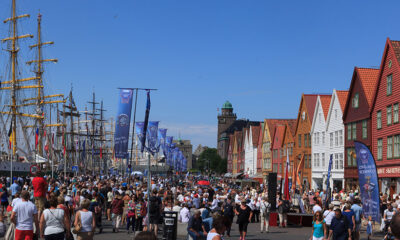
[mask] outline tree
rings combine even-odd
[[[222,159],[218,154],[216,148],[209,148],[205,150],[199,155],[197,162],[197,168],[203,172],[207,172],[207,170],[218,173],[222,173],[226,172],[227,166],[226,167],[227,162],[226,159]]]

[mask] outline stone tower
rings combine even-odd
[[[223,105],[221,111],[218,116],[218,128],[217,143],[217,147],[218,153],[221,157],[222,158],[227,158],[227,149],[229,142],[229,136],[225,133],[224,133],[236,120],[236,114],[233,113],[233,109],[232,104],[228,101],[226,101]]]

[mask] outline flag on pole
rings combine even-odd
[[[63,127],[62,135],[62,139],[63,153],[64,157],[66,154],[66,141],[65,137],[66,139],[65,130]]]
[[[296,175],[297,184],[298,184],[301,190],[302,187],[301,178],[301,174],[304,163],[304,156],[305,158],[304,154],[303,154],[297,168]]]
[[[289,200],[290,199],[289,188],[289,177],[288,179],[289,173],[289,168],[290,164],[288,150],[287,152],[287,158],[286,165],[285,178],[284,189],[284,193],[286,200]]]
[[[35,149],[37,149],[39,134],[39,128],[37,128],[35,132]]]
[[[13,129],[13,123],[11,122],[10,128],[8,133],[9,143],[9,149],[13,148],[12,147],[14,134]]]
[[[147,96],[146,109],[144,123],[143,132],[143,136],[141,144],[141,152],[143,153],[145,147],[146,137],[146,136],[148,125],[149,116],[151,104],[150,97],[150,92],[151,91],[147,90]]]

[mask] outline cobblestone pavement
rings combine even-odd
[[[270,232],[261,234],[260,229],[259,223],[250,223],[248,227],[248,233],[247,240],[257,240],[261,239],[272,240],[309,240],[311,232],[311,227],[300,227],[290,226],[287,228],[270,227]],[[115,240],[133,240],[133,234],[127,234],[127,230],[121,228],[118,233],[112,233],[112,229],[110,221],[104,221],[104,229],[102,234],[96,234],[95,237],[96,240],[106,240],[110,239]],[[238,228],[237,224],[233,224],[232,228],[231,237],[224,237],[225,240],[229,240],[231,239],[235,240],[239,239],[239,235]],[[366,240],[367,236],[365,232],[365,228],[363,228],[361,234],[361,240]],[[383,236],[378,233],[371,239],[376,240],[383,239]],[[187,239],[184,237],[178,237],[178,240],[182,240]],[[159,233],[159,239],[162,239],[161,232]]]

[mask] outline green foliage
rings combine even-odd
[[[225,173],[227,168],[227,161],[226,159],[222,159],[217,153],[217,149],[215,148],[208,148],[200,154],[197,161],[197,168],[203,172],[210,172],[221,173]]]

